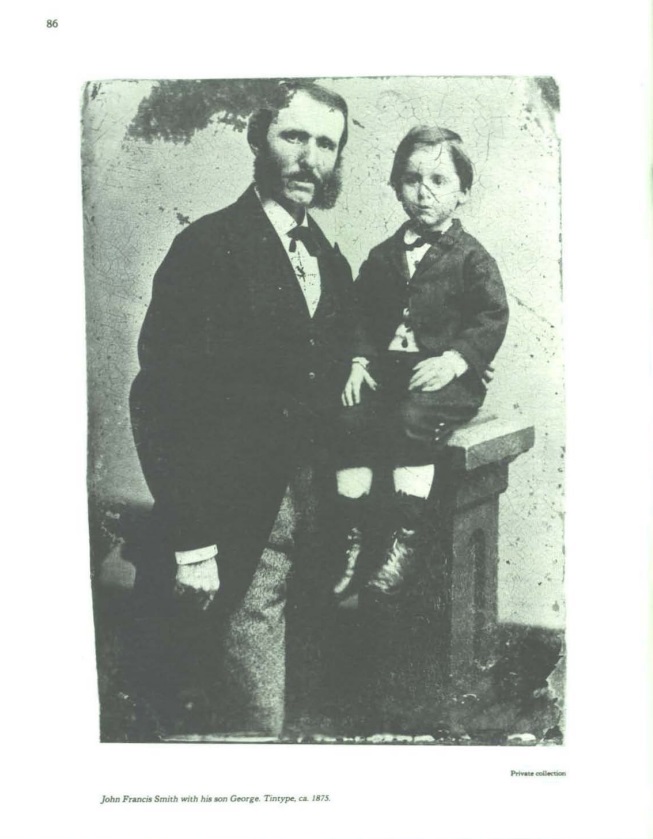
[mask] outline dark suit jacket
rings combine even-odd
[[[507,328],[509,312],[504,286],[495,261],[478,241],[464,230],[458,221],[454,220],[453,224],[427,252],[410,280],[403,241],[405,224],[391,237],[372,249],[355,284],[356,304],[356,327],[355,354],[372,358],[386,350],[402,318],[403,309],[408,306],[411,324],[419,347],[429,355],[439,355],[447,350],[456,350],[465,358],[478,381],[501,345]]]
[[[299,446],[298,433],[308,445],[320,446],[321,422],[339,406],[339,396],[349,369],[352,278],[348,263],[309,219],[324,249],[319,259],[323,295],[312,319],[286,253],[251,187],[235,204],[197,220],[178,235],[155,276],[152,296],[139,339],[140,370],[131,391],[132,426],[142,468],[155,502],[156,513],[167,544],[176,551],[217,543],[221,556],[242,564],[246,576],[252,572],[276,516]]]

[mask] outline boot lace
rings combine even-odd
[[[415,531],[400,528],[393,536],[393,540],[388,557],[379,573],[379,577],[386,581],[393,581],[397,575],[402,573],[404,560],[408,551],[406,542],[414,535]]]

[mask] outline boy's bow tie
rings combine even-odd
[[[422,234],[415,240],[412,243],[404,242],[404,246],[406,250],[413,250],[422,247],[426,244],[432,245],[439,241],[442,236],[442,231],[434,231]]]
[[[290,252],[295,252],[297,247],[297,240],[301,241],[310,255],[314,257],[319,257],[322,251],[322,248],[315,233],[308,226],[297,226],[289,231],[288,235],[292,238],[289,248]]]

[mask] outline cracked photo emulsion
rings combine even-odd
[[[236,742],[552,745],[564,742],[564,391],[562,345],[559,89],[550,77],[382,77],[88,82],[83,89],[82,137],[88,384],[88,484],[91,565],[102,742]]]

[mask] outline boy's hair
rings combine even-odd
[[[408,160],[417,147],[443,145],[448,149],[455,169],[459,178],[461,191],[466,192],[472,188],[474,171],[472,162],[462,147],[462,139],[458,134],[448,129],[435,126],[420,125],[413,128],[402,139],[396,151],[390,178],[390,184],[398,195],[402,184],[402,180]]]
[[[344,129],[339,143],[338,156],[342,153],[348,138],[348,106],[343,97],[338,94],[311,81],[298,79],[281,82],[269,98],[265,105],[254,112],[249,121],[247,135],[249,143],[260,148],[266,146],[268,129],[279,112],[288,106],[295,93],[302,92],[309,96],[315,101],[341,112],[344,118]]]

